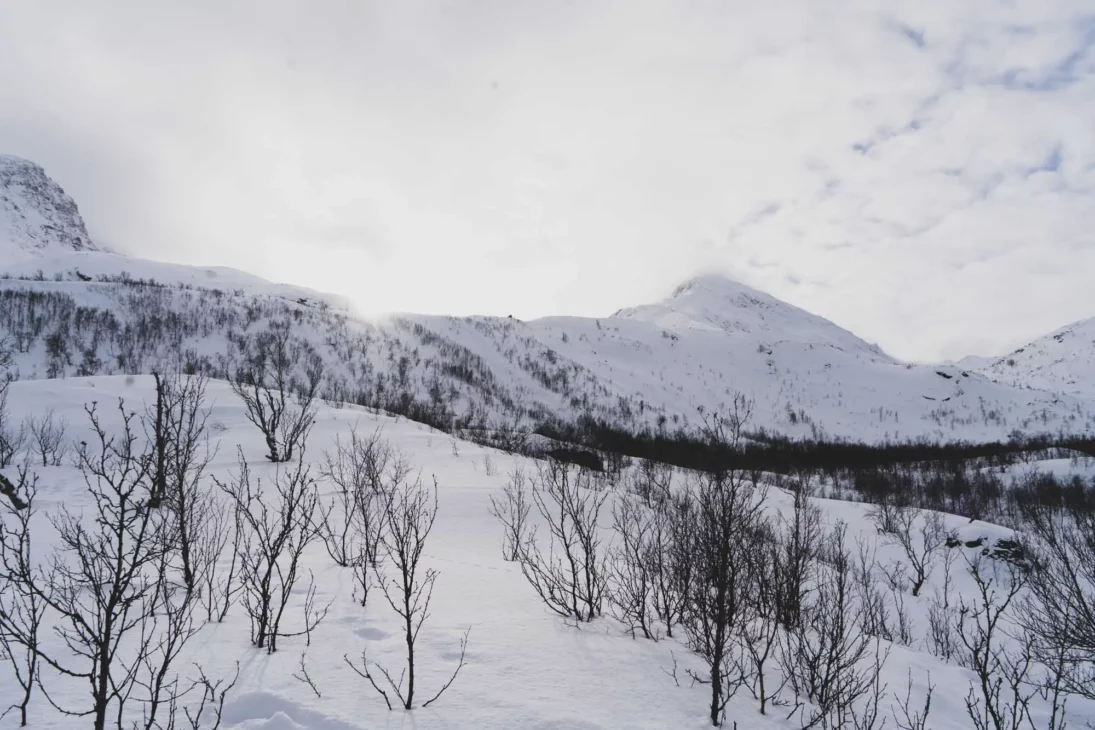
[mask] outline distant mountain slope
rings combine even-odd
[[[90,239],[76,204],[59,185],[49,178],[41,167],[29,161],[14,156],[0,155],[0,259],[8,262],[21,260],[48,253],[71,251],[94,251],[98,249]]]
[[[1067,325],[1000,358],[995,358],[978,368],[979,372],[996,381],[1017,387],[1050,390],[1095,399],[1095,317]]]
[[[1095,432],[1095,388],[1089,387],[1095,325],[1062,330],[1028,353],[1021,367],[996,363],[983,375],[957,365],[926,366],[901,363],[832,322],[726,278],[708,275],[687,281],[662,302],[622,309],[606,318],[554,317],[525,322],[508,318],[401,315],[370,321],[355,317],[343,300],[228,269],[182,266],[136,259],[94,250],[73,202],[31,162],[2,157],[5,171],[0,229],[0,347],[14,349],[15,374],[25,378],[147,373],[155,367],[202,369],[224,378],[231,371],[240,340],[276,321],[288,321],[298,345],[321,354],[326,364],[325,398],[383,408],[444,426],[486,427],[517,422],[526,427],[592,418],[626,429],[695,427],[706,413],[724,408],[740,392],[756,403],[751,426],[794,437],[839,438],[876,442],[917,438],[980,440],[1007,438],[1012,432]],[[1027,375],[1009,380],[996,371],[1006,367]]]
[[[612,317],[646,322],[668,330],[702,330],[722,332],[732,337],[747,338],[770,344],[789,342],[830,346],[848,352],[858,352],[893,362],[881,350],[825,319],[725,277],[714,275],[706,275],[689,280],[677,287],[671,296],[659,303],[621,309]]]
[[[862,345],[845,349],[822,341],[812,343],[801,322],[789,321],[763,335],[709,328],[665,329],[649,322],[623,316],[595,319],[568,317],[523,322],[504,318],[404,315],[376,321],[360,320],[321,301],[281,296],[272,291],[153,284],[125,279],[86,281],[69,271],[58,280],[0,279],[0,337],[16,344],[15,366],[21,378],[149,372],[154,367],[200,368],[222,376],[230,370],[238,339],[276,320],[289,321],[297,341],[321,354],[328,367],[324,397],[384,408],[442,425],[487,426],[517,422],[529,428],[551,420],[572,423],[587,415],[627,429],[695,427],[702,414],[723,408],[740,392],[756,401],[752,426],[792,436],[837,437],[874,442],[915,438],[982,440],[1007,438],[1012,431],[1089,433],[1095,426],[1095,407],[1090,399],[1011,387],[956,368],[903,365]],[[731,308],[718,315],[727,321],[746,316]]]

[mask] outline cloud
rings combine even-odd
[[[600,314],[660,296],[695,271],[723,270],[841,324],[899,356],[923,359],[1005,349],[1074,319],[1095,315],[1095,194],[1095,19],[1086,0],[1012,4],[780,0],[751,6],[714,0],[553,3],[511,0],[451,4],[412,0],[118,2],[96,7],[76,0],[13,0],[0,8],[0,149],[37,160],[76,197],[94,236],[127,253],[181,262],[225,265],[346,294],[368,309],[501,314]]]

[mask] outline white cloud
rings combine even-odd
[[[722,270],[836,321],[902,357],[928,358],[1002,349],[1074,319],[1095,315],[1095,136],[1095,19],[1086,0],[991,3],[776,0],[752,5],[715,0],[548,3],[512,0],[474,3],[252,0],[91,4],[72,0],[13,0],[0,8],[0,149],[36,159],[76,197],[95,236],[121,250],[154,258],[232,266],[350,295],[365,308],[509,314],[600,313],[655,298],[697,270]]]

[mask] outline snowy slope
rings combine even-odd
[[[994,380],[1017,387],[1050,390],[1090,398],[1095,397],[1095,317],[1073,323],[1034,341],[1000,358],[994,358],[977,369]]]
[[[315,576],[318,601],[332,609],[307,642],[303,636],[283,639],[274,655],[250,646],[247,617],[238,603],[223,623],[206,623],[176,663],[185,680],[199,664],[211,678],[231,677],[239,661],[240,679],[225,704],[225,730],[370,730],[377,727],[461,730],[699,730],[710,725],[706,718],[707,687],[688,680],[686,670],[702,671],[701,663],[680,638],[655,641],[630,638],[620,623],[606,617],[579,628],[547,611],[514,565],[501,559],[499,526],[489,514],[489,498],[499,493],[513,468],[534,469],[530,461],[459,441],[415,423],[375,415],[353,407],[322,407],[305,456],[318,474],[324,453],[354,425],[366,434],[378,429],[428,479],[436,475],[439,491],[438,520],[425,548],[425,566],[439,571],[429,617],[420,637],[418,680],[427,697],[447,679],[458,657],[460,636],[471,627],[466,665],[448,693],[428,709],[388,712],[379,696],[343,662],[367,650],[369,659],[397,669],[404,652],[398,621],[379,595],[363,608],[354,601],[349,570],[337,567],[318,543],[306,550],[302,574]],[[903,596],[915,639],[910,646],[893,645],[882,676],[889,687],[881,705],[887,718],[911,671],[913,703],[922,703],[928,676],[934,686],[929,727],[941,730],[969,728],[963,702],[973,673],[927,653],[927,610],[945,580],[944,569],[938,565],[920,597]],[[111,409],[121,397],[131,409],[154,398],[150,378],[113,377],[14,383],[9,402],[15,420],[51,408],[69,422],[68,439],[91,440],[83,405],[97,400],[110,428],[119,425]],[[223,383],[210,384],[213,461],[208,476],[226,480],[235,472],[238,444],[256,476],[268,483],[276,468],[264,462],[262,436],[246,420],[242,406]],[[44,558],[53,537],[48,519],[62,505],[74,513],[91,513],[90,495],[76,468],[66,465],[40,468],[36,552]],[[826,525],[847,522],[849,549],[859,540],[885,565],[905,560],[897,547],[883,542],[867,516],[868,505],[818,499]],[[744,689],[729,703],[726,727],[791,730],[800,726],[777,711],[763,717]],[[55,700],[70,708],[86,704],[86,680],[61,677],[47,666],[41,678]],[[31,706],[30,727],[54,730],[87,725],[53,711],[39,692]],[[945,522],[965,540],[1008,537],[1009,530],[948,515]],[[972,594],[960,557],[954,565],[950,599]],[[1093,703],[1069,701],[1070,715],[1078,727],[1095,718]],[[298,628],[305,595],[299,591],[285,613],[289,630]],[[14,697],[14,679],[6,664],[0,663],[0,697]],[[784,514],[790,506],[787,493],[771,489],[768,510]],[[297,678],[302,652],[319,697]],[[1034,720],[1045,723],[1045,703],[1035,700]],[[608,507],[602,516],[606,542],[612,542]],[[15,728],[15,714],[0,719],[0,728]],[[331,495],[331,485],[319,482],[324,499]],[[676,661],[679,684],[669,675]]]
[[[1095,428],[1095,407],[1092,398],[1014,387],[956,367],[901,364],[839,328],[793,307],[729,302],[720,309],[680,307],[676,299],[601,319],[566,317],[522,322],[505,318],[402,315],[369,322],[329,306],[326,300],[263,283],[229,290],[203,288],[200,277],[183,286],[160,286],[115,280],[83,281],[83,269],[63,271],[59,280],[0,279],[0,333],[19,343],[16,364],[20,378],[144,372],[155,366],[199,366],[220,374],[230,366],[236,337],[262,329],[272,320],[291,320],[294,334],[322,355],[327,364],[327,397],[406,411],[412,402],[469,426],[519,422],[530,427],[549,419],[570,422],[587,415],[627,428],[695,426],[701,409],[722,409],[740,392],[756,401],[752,427],[795,436],[832,437],[878,441],[918,438],[979,440],[1007,438],[1012,431],[1085,433]],[[45,340],[59,332],[64,350],[51,356]],[[737,284],[707,280],[704,286],[739,291]],[[175,268],[160,264],[169,282],[184,279]],[[139,262],[118,258],[129,270]]]
[[[31,258],[38,255],[70,251],[94,251],[98,248],[90,239],[76,204],[59,185],[49,178],[41,167],[29,161],[14,156],[0,155],[0,262],[7,263]]]
[[[554,317],[527,322],[505,318],[400,315],[372,321],[356,317],[343,299],[224,268],[184,266],[130,258],[94,249],[72,200],[34,164],[16,158],[0,157],[0,297],[0,336],[15,342],[17,374],[24,378],[147,372],[154,367],[202,367],[221,376],[230,369],[235,340],[276,320],[290,319],[296,337],[318,351],[327,364],[327,398],[373,404],[404,412],[429,410],[444,415],[435,421],[481,426],[518,422],[526,426],[591,417],[629,429],[695,426],[701,411],[720,410],[740,392],[756,401],[752,427],[789,435],[882,441],[915,438],[983,440],[1007,438],[1013,431],[1086,433],[1095,430],[1092,325],[1063,330],[1029,350],[1014,379],[1002,361],[981,373],[955,365],[906,365],[829,321],[726,278],[706,275],[684,283],[662,302],[626,308],[606,318]]]

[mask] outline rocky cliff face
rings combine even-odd
[[[35,163],[14,156],[0,155],[0,258],[11,260],[23,259],[56,252],[98,250],[88,235],[84,222],[73,199]]]

